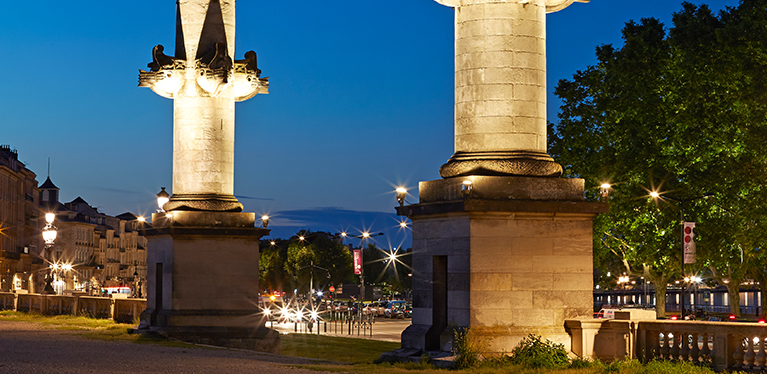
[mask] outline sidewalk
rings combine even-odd
[[[0,374],[21,373],[61,374],[100,373],[139,374],[148,373],[257,373],[298,374],[318,372],[289,367],[286,365],[316,364],[323,361],[281,356],[255,352],[212,347],[179,348],[148,344],[90,339],[80,335],[75,331],[47,330],[33,323],[2,321],[0,325]]]

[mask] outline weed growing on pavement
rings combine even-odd
[[[562,344],[555,343],[547,339],[543,340],[541,336],[530,334],[519,343],[512,351],[510,358],[511,363],[527,367],[536,368],[543,368],[552,369],[569,367],[570,361],[567,352]]]
[[[484,342],[474,334],[472,328],[459,328],[454,331],[453,352],[456,356],[455,363],[456,368],[460,369],[474,367],[480,363],[480,353],[484,350],[485,346]]]

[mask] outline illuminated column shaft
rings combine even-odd
[[[455,77],[455,152],[511,151],[518,150],[546,153],[546,84],[545,7],[535,3],[523,5],[516,2],[500,2],[488,0],[473,0],[456,10]]]
[[[230,97],[182,97],[175,98],[174,104],[173,189],[174,196],[187,195],[234,195],[234,100]]]
[[[547,153],[546,128],[546,12],[565,8],[572,0],[435,0],[440,3],[455,7],[455,154],[439,171],[444,178],[465,175],[510,175],[559,176],[562,170]]]
[[[214,98],[195,84],[199,74],[195,67],[196,61],[205,55],[216,50],[216,43],[225,43],[229,57],[234,55],[235,19],[235,7],[234,0],[222,0],[218,2],[207,0],[180,0],[178,4],[178,17],[181,29],[177,30],[176,47],[176,58],[186,58],[185,85],[174,101],[173,198],[184,198],[188,195],[234,195],[234,99],[231,87],[224,88]],[[214,8],[220,4],[220,11]]]

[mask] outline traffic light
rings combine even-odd
[[[683,227],[683,236],[684,258],[684,264],[691,264],[696,262],[696,248],[694,240],[695,234],[694,230],[696,223],[694,222],[684,222]]]

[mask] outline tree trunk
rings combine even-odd
[[[665,311],[666,298],[667,286],[665,282],[662,282],[662,284],[657,284],[659,283],[653,283],[655,290],[655,301],[656,317],[661,318],[665,318],[666,310]]]
[[[740,298],[739,294],[740,282],[735,281],[731,280],[727,284],[729,304],[730,308],[730,312],[739,318],[741,316],[740,309]]]

